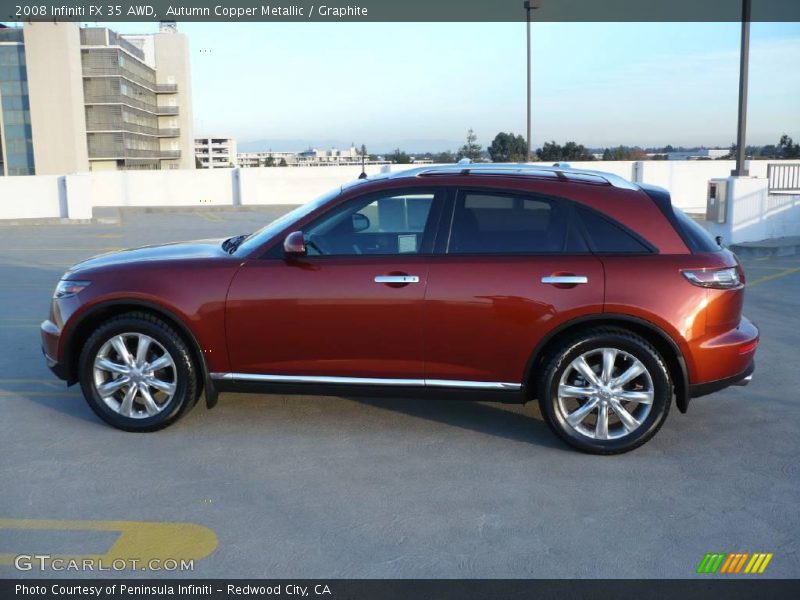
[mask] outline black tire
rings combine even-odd
[[[198,400],[200,389],[198,371],[186,342],[176,330],[164,321],[151,314],[143,312],[131,312],[110,319],[95,330],[83,346],[79,360],[79,378],[83,394],[94,413],[107,423],[121,430],[137,432],[150,432],[162,429],[175,422],[190,410]],[[138,418],[121,415],[106,403],[97,389],[94,372],[95,357],[106,342],[119,335],[128,334],[143,334],[155,340],[171,357],[174,364],[174,393],[157,414]]]
[[[581,333],[565,341],[550,354],[538,383],[537,395],[543,417],[552,431],[571,446],[587,453],[603,455],[619,454],[633,450],[644,444],[656,434],[666,419],[670,408],[673,391],[670,375],[663,359],[655,347],[641,337],[625,329],[612,327],[596,327]],[[652,402],[649,406],[649,411],[637,427],[629,431],[617,416],[616,410],[607,405],[609,420],[616,419],[615,430],[621,437],[614,439],[597,439],[569,424],[559,402],[559,383],[575,359],[590,352],[604,348],[620,350],[621,361],[636,359],[647,369],[647,375],[641,375],[644,379],[633,379],[631,385],[652,388]],[[596,422],[600,420],[599,407],[587,414]],[[632,406],[637,410],[647,410],[639,404],[626,402],[626,406]],[[578,406],[589,403],[589,398],[575,399]],[[589,385],[584,378],[582,385]],[[589,428],[580,423],[578,427]],[[623,368],[617,367],[618,374]],[[644,385],[636,382],[645,381]]]

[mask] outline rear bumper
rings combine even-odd
[[[704,396],[718,391],[733,385],[737,385],[741,386],[748,385],[752,378],[755,368],[755,362],[751,361],[745,370],[733,376],[710,382],[690,385],[690,396],[693,398]]]

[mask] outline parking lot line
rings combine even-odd
[[[52,556],[66,560],[98,559],[107,564],[119,559],[128,561],[136,560],[145,565],[154,560],[162,561],[170,560],[179,561],[199,560],[205,558],[215,550],[218,544],[217,534],[207,526],[191,523],[164,522],[63,520],[16,519],[0,518],[0,530],[103,531],[119,532],[119,536],[108,550],[102,555],[70,556]],[[12,553],[0,554],[0,564],[12,565],[16,555]]]
[[[225,219],[213,213],[202,212],[192,213],[210,222],[217,223],[221,223],[225,221]]]
[[[771,275],[768,275],[747,283],[745,287],[751,287],[763,283],[777,279],[785,277],[792,274],[800,272],[800,267],[792,268],[786,269],[778,273],[775,273]]]

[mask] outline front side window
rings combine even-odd
[[[390,191],[351,200],[334,209],[306,228],[304,234],[309,256],[393,255],[402,254],[416,254],[426,251],[427,241],[426,233],[430,232],[433,209],[437,194],[433,191],[416,191],[399,193]]]
[[[568,220],[566,210],[562,205],[551,199],[512,194],[476,191],[467,191],[459,194],[454,210],[448,254],[526,254],[565,252],[568,242]]]

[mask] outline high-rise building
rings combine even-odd
[[[237,144],[235,139],[222,136],[209,136],[211,137],[196,138],[194,141],[194,151],[198,168],[228,168],[237,166]]]
[[[3,175],[61,174],[93,170],[194,168],[191,89],[188,41],[172,24],[162,24],[159,33],[147,35],[120,35],[107,28],[80,28],[74,23],[25,23],[24,28],[0,28],[0,157]]]

